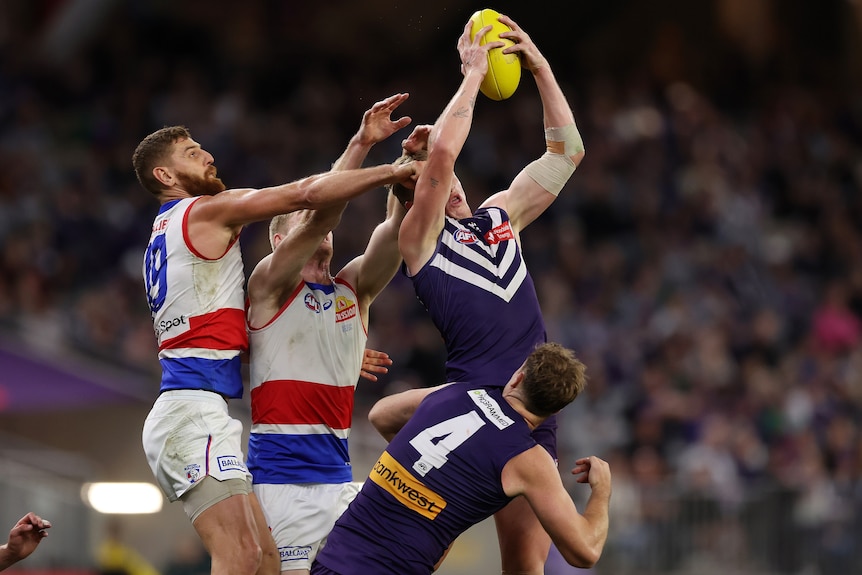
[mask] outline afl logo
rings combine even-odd
[[[321,304],[314,295],[309,293],[305,295],[304,302],[307,308],[317,313],[321,313]]]
[[[477,242],[478,240],[475,234],[468,230],[464,230],[458,229],[453,232],[453,237],[455,241],[461,244],[472,244]]]

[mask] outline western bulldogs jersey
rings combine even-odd
[[[411,278],[418,298],[424,305],[444,339],[447,350],[447,381],[463,381],[470,374],[482,373],[503,386],[537,345],[546,341],[545,327],[533,281],[527,270],[507,214],[499,208],[479,208],[472,217],[459,220],[447,217],[435,252],[429,262]]]
[[[211,391],[233,398],[240,398],[243,392],[240,353],[248,349],[248,341],[244,318],[244,272],[239,242],[235,240],[219,259],[207,259],[195,251],[188,240],[187,219],[190,208],[198,198],[188,198],[164,203],[154,221],[151,237],[144,258],[143,273],[145,286],[159,348],[159,359],[162,369],[161,391],[181,389],[199,389]]]
[[[359,312],[357,296],[351,286],[335,278],[333,285],[325,285],[301,282],[277,315],[265,326],[249,330],[251,355],[250,376],[252,424],[249,442],[248,466],[256,483],[341,483],[353,481],[348,446],[355,391],[367,337]]]
[[[502,469],[510,459],[536,445],[525,421],[502,397],[502,388],[495,386],[451,385],[431,394],[422,402],[413,416],[393,440],[373,467],[360,492],[337,521],[317,559],[322,566],[342,575],[365,574],[430,574],[447,547],[465,530],[495,513],[511,501],[502,489],[501,478]]]

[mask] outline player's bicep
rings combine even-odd
[[[491,196],[480,207],[498,207],[506,211],[515,230],[521,231],[543,213],[555,200],[556,196],[545,189],[523,171],[517,175],[508,189]]]

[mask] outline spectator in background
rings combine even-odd
[[[0,570],[3,570],[27,557],[35,551],[42,539],[48,536],[47,531],[51,526],[50,522],[29,511],[14,525],[10,532],[6,543],[0,546]]]
[[[106,526],[106,534],[97,551],[97,562],[99,575],[160,575],[154,566],[124,540],[123,533],[123,526],[120,519],[116,517],[110,517]]]

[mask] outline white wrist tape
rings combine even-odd
[[[524,172],[532,179],[543,188],[554,195],[557,196],[574,172],[576,167],[573,161],[568,155],[547,152],[542,156],[525,167]]]
[[[550,127],[545,129],[545,136],[546,142],[564,142],[564,155],[571,156],[576,155],[585,151],[584,144],[575,124],[575,123],[560,127]]]

